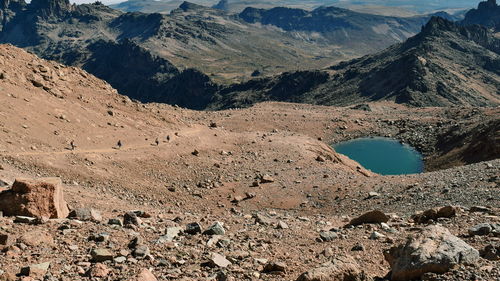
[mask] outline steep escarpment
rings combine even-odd
[[[484,27],[478,26],[462,27],[444,19],[435,17],[425,26],[419,34],[402,43],[389,48],[377,54],[338,64],[322,72],[318,77],[330,77],[324,81],[319,80],[308,82],[315,87],[295,90],[288,96],[288,91],[278,86],[284,83],[292,84],[311,74],[310,72],[287,74],[271,78],[252,81],[223,89],[216,96],[211,108],[225,108],[233,103],[237,106],[247,106],[263,100],[273,100],[275,96],[281,96],[279,100],[301,102],[325,105],[346,105],[358,102],[385,100],[417,106],[450,106],[455,105],[478,106],[492,106],[499,104],[500,77],[498,68],[500,64],[500,41]]]

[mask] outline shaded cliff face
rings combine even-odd
[[[495,29],[496,31],[500,31],[500,6],[498,5],[496,0],[489,0],[479,3],[479,4],[477,9],[473,9],[466,13],[465,17],[461,24],[466,25],[478,24],[482,25],[486,27]]]
[[[247,106],[260,101],[269,100],[291,101],[325,105],[346,105],[367,101],[388,100],[415,106],[451,106],[455,105],[476,106],[492,106],[500,104],[500,40],[495,38],[487,29],[479,26],[461,27],[442,18],[433,18],[417,36],[411,38],[404,43],[396,45],[380,53],[336,65],[328,70],[313,74],[313,72],[291,73],[271,78],[251,81],[235,86],[227,87],[219,92],[211,106],[212,109],[226,108],[233,104],[237,106]],[[307,81],[313,87],[293,89],[291,93],[279,85],[298,83],[307,77],[316,81]]]

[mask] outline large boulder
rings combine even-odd
[[[0,193],[0,211],[9,216],[21,216],[53,218],[64,218],[68,216],[69,211],[63,195],[62,183],[59,178],[42,178],[37,180],[33,179],[16,179],[11,189],[4,191]]]
[[[441,274],[447,272],[453,267],[459,264],[474,264],[479,258],[479,252],[457,237],[453,235],[444,227],[433,225],[425,228],[415,235],[407,239],[406,243],[392,248],[384,252],[385,258],[390,265],[392,270],[390,274],[391,280],[397,281],[400,280],[410,280],[419,279],[424,273],[436,273]]]
[[[330,262],[323,264],[319,267],[315,268],[303,273],[298,277],[297,281],[368,281],[373,279],[366,275],[359,265],[352,257],[346,255],[342,255],[336,257]]]

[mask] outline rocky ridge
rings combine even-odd
[[[387,100],[417,106],[450,106],[454,105],[479,106],[494,106],[499,104],[499,78],[498,65],[500,41],[484,27],[476,26],[463,27],[441,18],[435,17],[424,27],[420,33],[404,42],[379,53],[332,66],[328,71],[309,71],[285,73],[279,76],[254,80],[224,88],[218,93],[210,106],[213,109],[248,106],[254,103],[268,100],[309,103],[327,105],[346,105],[368,101]]]

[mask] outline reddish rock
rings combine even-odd
[[[105,265],[101,263],[97,263],[90,269],[88,275],[93,278],[102,278],[108,276],[111,270]]]
[[[20,216],[58,218],[64,218],[68,216],[69,212],[63,194],[62,184],[60,178],[43,178],[38,180],[30,179],[17,179],[14,183],[11,189],[0,193],[0,211],[9,216]]]
[[[136,277],[128,281],[157,281],[157,279],[153,274],[152,272],[147,269],[142,269]]]
[[[43,245],[50,246],[54,244],[54,240],[52,236],[48,233],[44,231],[40,230],[36,230],[25,233],[19,237],[18,242],[19,242],[32,247],[36,247],[40,245]]]
[[[362,270],[360,266],[351,256],[341,255],[336,257],[330,262],[323,264],[319,267],[310,270],[300,275],[296,281],[371,281],[372,279]]]

